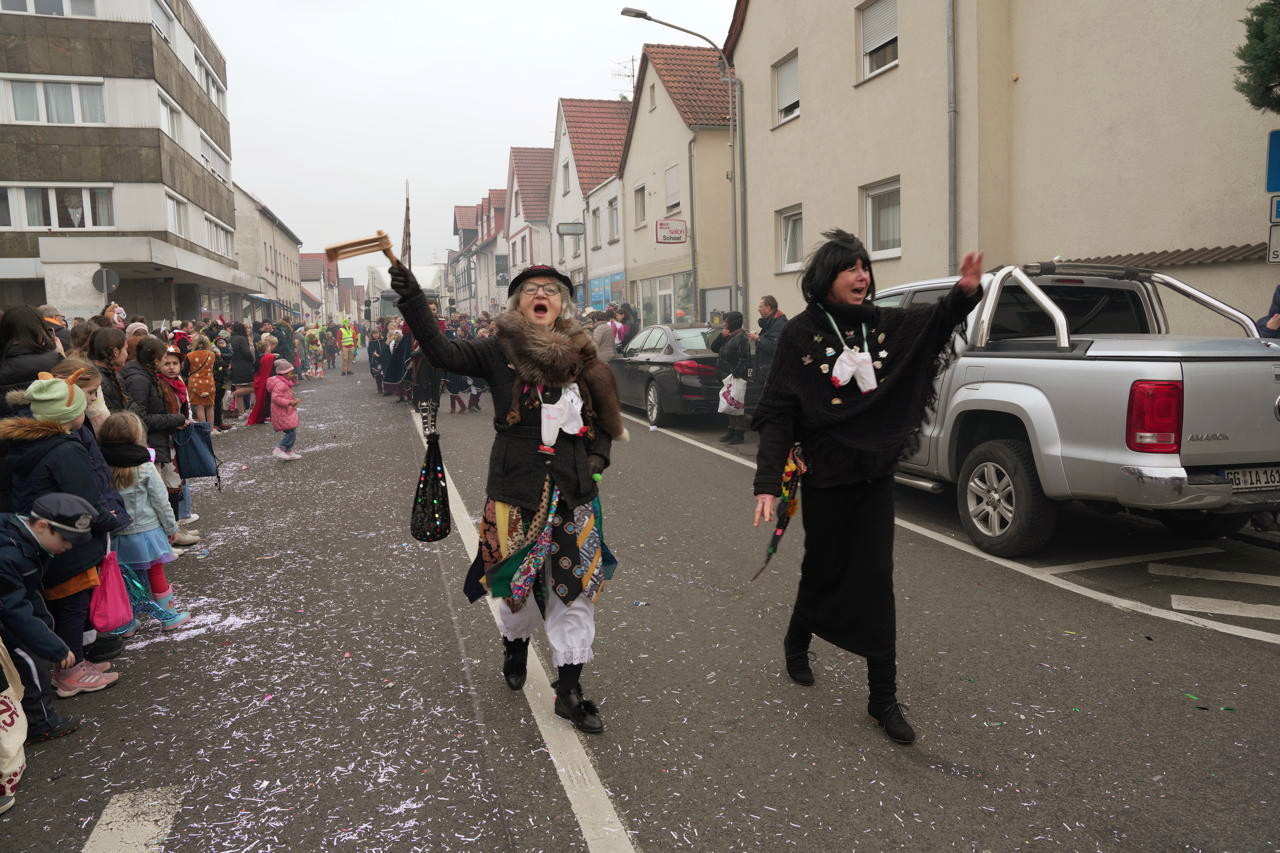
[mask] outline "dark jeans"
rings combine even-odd
[[[86,589],[66,597],[45,601],[55,624],[54,630],[75,655],[77,664],[83,660],[83,634],[89,626],[89,612],[92,589]]]
[[[36,656],[24,647],[12,642],[12,638],[6,636],[5,643],[15,666],[19,672],[24,689],[22,705],[28,720],[28,736],[46,732],[53,727],[58,718],[53,708],[53,690],[50,663]]]
[[[214,422],[215,427],[219,427],[223,426],[223,404],[226,393],[226,387],[219,386],[216,392],[214,406]]]
[[[292,450],[296,440],[296,429],[288,429],[281,431],[278,446],[282,449],[287,451]]]

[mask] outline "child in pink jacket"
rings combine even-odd
[[[297,408],[300,401],[292,393],[294,365],[282,358],[274,362],[274,375],[267,380],[266,386],[271,402],[270,418],[274,429],[281,434],[278,444],[272,453],[275,457],[284,461],[291,461],[303,458],[300,454],[293,451],[299,420]]]

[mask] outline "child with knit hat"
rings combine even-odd
[[[277,447],[272,451],[275,457],[284,461],[290,461],[301,459],[301,455],[293,450],[296,439],[296,431],[299,425],[297,407],[300,402],[292,393],[294,365],[282,358],[276,360],[274,367],[274,375],[267,380],[267,391],[270,396],[271,406],[271,422],[275,430],[281,434]]]
[[[62,379],[43,372],[26,390],[21,401],[30,406],[31,416],[0,419],[0,438],[11,475],[9,510],[27,516],[39,498],[55,492],[71,494],[86,500],[97,511],[90,523],[88,539],[52,558],[44,574],[43,593],[58,636],[73,654],[75,663],[50,677],[45,666],[34,661],[21,667],[26,692],[23,701],[31,727],[37,732],[56,729],[62,719],[51,709],[53,691],[64,697],[101,690],[115,683],[119,674],[105,671],[109,664],[95,664],[84,659],[83,646],[92,589],[99,584],[97,568],[107,551],[107,536],[122,522],[106,505],[94,473],[89,453],[72,432],[84,423],[87,395],[76,385],[77,375]]]

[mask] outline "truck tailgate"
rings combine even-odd
[[[1280,360],[1253,359],[1183,361],[1184,391],[1184,411],[1181,459],[1185,467],[1255,465],[1266,463],[1280,464]]]

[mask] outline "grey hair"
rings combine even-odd
[[[573,299],[572,291],[560,283],[559,288],[562,301],[562,307],[559,317],[565,319],[574,319],[578,317],[580,311]],[[517,311],[520,293],[518,289],[508,299],[506,306],[507,311]]]

